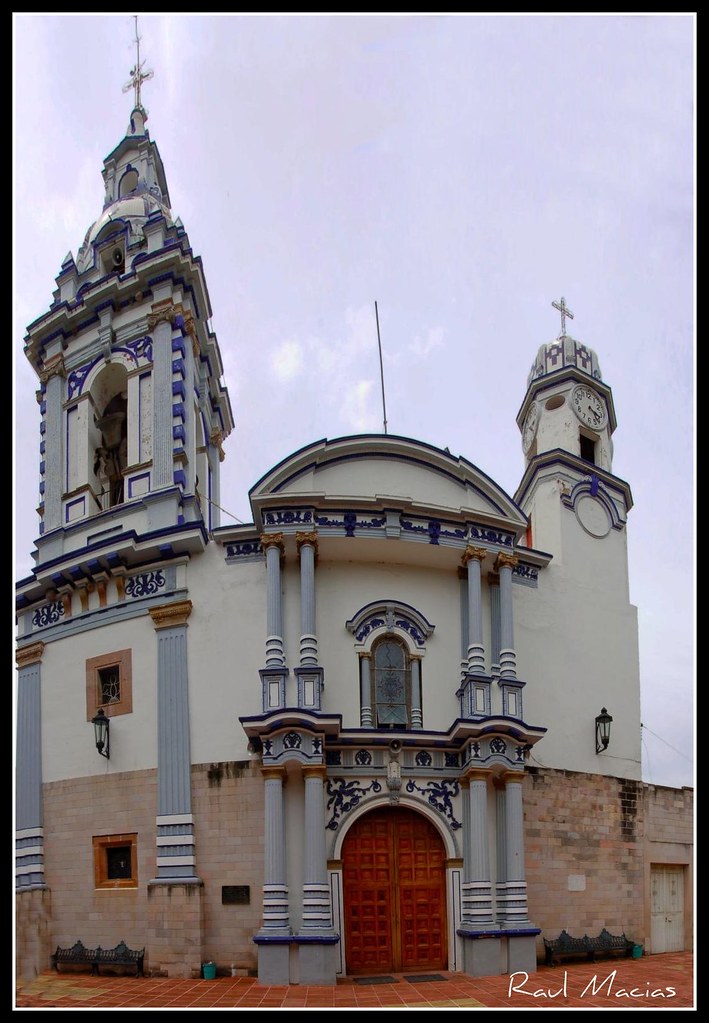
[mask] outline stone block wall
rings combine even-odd
[[[614,934],[624,933],[633,940],[640,941],[643,930],[643,867],[644,807],[642,783],[603,776],[549,769],[530,768],[524,782],[525,850],[530,920],[542,929],[537,948],[539,957],[543,956],[543,937],[557,937],[563,928],[574,936],[597,935],[604,927]]]

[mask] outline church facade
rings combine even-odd
[[[105,206],[77,253],[62,264],[50,308],[28,327],[24,351],[39,377],[39,525],[33,575],[17,583],[16,968],[25,976],[45,970],[56,945],[146,946],[146,967],[156,975],[190,976],[208,959],[224,972],[256,972],[264,984],[334,984],[341,975],[446,970],[482,975],[534,970],[546,936],[611,930],[657,951],[691,947],[691,791],[644,786],[640,771],[640,692],[636,609],[629,603],[626,528],[633,501],[629,485],[612,473],[615,403],[594,351],[566,333],[562,298],[562,333],[535,352],[517,416],[526,464],[517,492],[510,496],[471,462],[411,438],[377,434],[316,441],[269,469],[250,491],[252,524],[222,526],[219,470],[233,422],[202,264],[172,208],[162,161],[137,103],[125,137],[104,161]]]

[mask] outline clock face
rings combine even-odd
[[[536,402],[533,402],[528,411],[524,422],[522,438],[523,448],[525,452],[529,449],[534,439],[536,432],[539,416],[539,408]]]
[[[572,393],[572,406],[576,414],[583,424],[595,430],[601,430],[607,423],[607,413],[605,404],[601,397],[590,387],[583,385],[578,385]]]

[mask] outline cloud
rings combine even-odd
[[[418,358],[426,358],[433,350],[443,346],[443,341],[444,329],[442,326],[430,327],[423,338],[418,335],[415,336],[413,341],[408,347],[408,351]]]
[[[289,339],[282,342],[276,349],[272,357],[272,366],[279,380],[285,382],[293,380],[301,374],[303,367],[303,348],[300,342],[294,339]]]
[[[340,418],[349,430],[356,432],[378,432],[381,428],[381,423],[376,410],[373,405],[372,394],[374,387],[374,380],[360,380],[349,385],[341,407]]]

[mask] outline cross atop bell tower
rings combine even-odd
[[[561,313],[561,332],[559,337],[563,337],[566,336],[566,327],[565,320],[567,315],[571,319],[575,318],[573,312],[566,306],[564,297],[561,297],[560,302],[552,301],[551,305]]]
[[[140,62],[140,39],[137,26],[138,16],[135,15],[135,24],[136,62],[130,73],[131,77],[129,81],[123,86],[123,92],[127,93],[132,87],[135,92],[134,109],[142,110],[141,99],[141,86],[143,82],[152,78],[154,74],[153,69],[147,69],[143,72],[144,62]],[[147,121],[147,113],[145,118]]]

